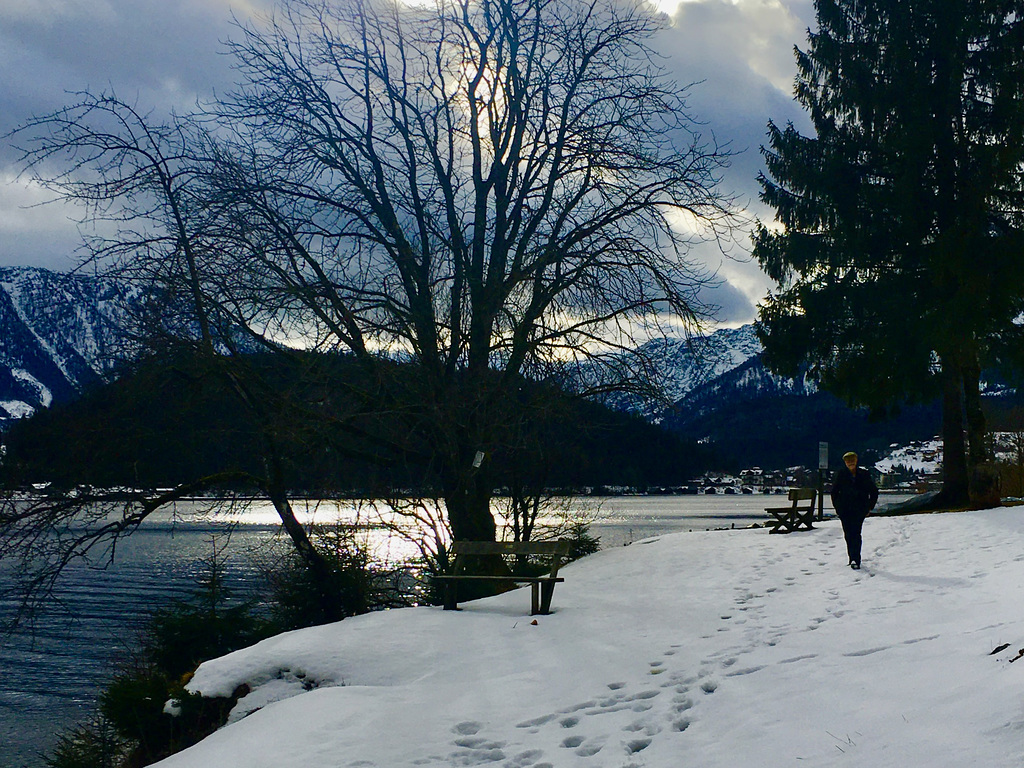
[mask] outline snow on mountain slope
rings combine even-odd
[[[6,418],[18,418],[57,402],[73,399],[87,385],[102,378],[111,366],[122,339],[126,310],[133,300],[132,291],[111,281],[84,275],[61,274],[37,268],[9,267],[0,269],[0,400],[3,404],[0,426]]]
[[[706,336],[691,340],[665,338],[653,340],[644,345],[643,349],[655,359],[663,376],[662,383],[670,400],[677,401],[695,389],[738,367],[751,358],[761,354],[762,348],[752,324],[735,329],[720,329]]]

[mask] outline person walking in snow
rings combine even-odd
[[[867,470],[859,467],[857,454],[851,451],[844,454],[843,459],[846,468],[837,471],[834,476],[830,494],[833,506],[841,521],[849,557],[849,566],[859,570],[861,562],[862,530],[864,519],[877,503],[879,491]]]

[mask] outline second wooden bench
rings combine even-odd
[[[802,529],[811,530],[815,512],[815,503],[817,492],[814,487],[790,488],[787,496],[792,504],[788,507],[766,508],[765,511],[770,517],[767,524],[771,529],[770,533],[789,533]]]

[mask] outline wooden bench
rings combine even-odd
[[[560,567],[568,558],[571,543],[565,539],[556,541],[504,542],[455,541],[448,551],[454,558],[451,573],[435,577],[444,584],[444,610],[457,610],[457,588],[460,581],[487,581],[531,584],[531,615],[548,614],[555,584],[565,580],[557,575]],[[515,558],[510,565],[513,569],[519,564],[518,560],[527,557],[541,569],[537,575],[523,575],[510,572],[506,575],[493,575],[474,573],[468,566],[481,558],[494,556]]]
[[[788,495],[791,505],[787,507],[765,508],[770,518],[767,524],[771,529],[770,533],[788,533],[803,529],[809,530],[813,529],[812,523],[814,518],[817,493],[815,488],[806,487],[789,489]]]

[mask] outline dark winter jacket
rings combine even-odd
[[[860,467],[856,468],[856,474],[850,472],[848,468],[844,467],[836,472],[832,484],[830,494],[833,506],[840,517],[866,516],[876,504],[879,492],[868,471]]]

